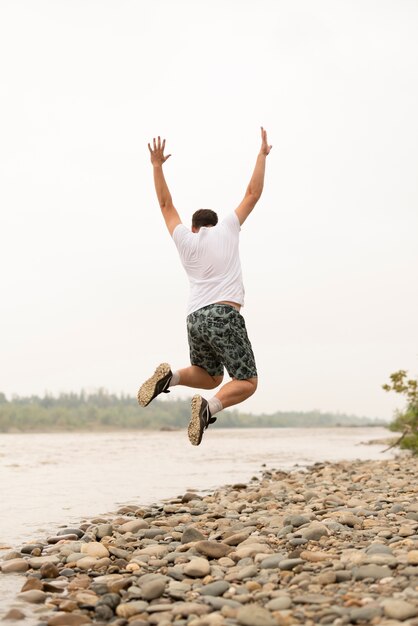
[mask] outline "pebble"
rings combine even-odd
[[[280,554],[274,554],[263,559],[260,563],[260,568],[265,569],[273,569],[278,567],[280,563],[284,558],[283,553],[278,553]]]
[[[156,579],[145,583],[141,588],[143,600],[150,601],[159,598],[163,595],[166,587],[166,579]]]
[[[205,535],[197,529],[192,526],[189,526],[184,530],[182,534],[181,541],[182,544],[186,544],[192,542],[201,541],[205,539]]]
[[[81,553],[89,556],[94,557],[100,558],[109,556],[109,552],[107,548],[103,544],[96,542],[89,542],[81,546]]]
[[[23,612],[16,608],[12,608],[6,613],[2,619],[2,620],[7,621],[16,621],[20,620],[25,619],[26,615]]]
[[[144,601],[133,601],[135,602],[123,603],[119,604],[116,609],[116,613],[117,615],[126,619],[144,612],[148,606],[148,603]]]
[[[29,565],[26,560],[19,558],[15,558],[17,559],[12,559],[2,562],[0,566],[1,572],[6,574],[9,573],[21,573],[25,572],[29,569]]]
[[[47,562],[43,564],[40,569],[40,575],[42,579],[52,579],[57,578],[60,574],[58,569],[57,566],[52,563]]]
[[[45,564],[52,564],[57,565],[60,561],[60,559],[56,556],[53,555],[49,556],[43,556],[33,557],[29,559],[28,563],[31,569],[41,569],[41,567]]]
[[[237,622],[242,626],[277,626],[277,622],[268,610],[264,608],[257,605],[250,605],[242,608],[238,611],[237,618]]]
[[[210,573],[210,566],[208,560],[203,558],[198,557],[192,559],[189,563],[185,564],[184,569],[184,573],[188,576],[199,578],[202,578]]]
[[[392,460],[319,463],[309,468],[295,468],[290,471],[267,470],[242,487],[226,486],[202,497],[190,492],[161,505],[125,506],[113,515],[81,522],[80,527],[64,527],[40,543],[28,543],[19,550],[10,549],[0,562],[1,572],[20,572],[27,577],[18,600],[30,599],[41,613],[39,626],[80,626],[91,622],[100,626],[241,626],[297,626],[365,624],[376,626],[418,626],[418,458],[406,454]]]
[[[222,595],[229,589],[230,585],[227,581],[223,580],[219,580],[208,584],[200,588],[199,591],[200,595],[218,596]]]
[[[40,603],[44,603],[48,595],[43,591],[35,589],[31,590],[25,591],[18,594],[19,599],[29,603],[33,603],[37,604]]]
[[[290,608],[292,604],[292,599],[288,596],[283,596],[272,599],[265,605],[265,608],[271,611],[286,610]]]
[[[47,622],[48,626],[81,626],[82,624],[86,624],[91,623],[91,619],[86,615],[75,613],[62,612],[58,612],[49,618]]]
[[[149,527],[148,523],[142,519],[135,519],[137,520],[128,521],[124,523],[117,529],[119,533],[135,533],[142,529],[145,529]]]
[[[403,621],[418,615],[418,606],[406,601],[399,599],[390,599],[383,602],[384,613],[387,617],[401,621]]]
[[[418,549],[416,550],[412,550],[407,553],[407,562],[412,565],[418,565]]]
[[[366,565],[358,567],[354,571],[354,580],[370,579],[369,578],[374,580],[383,578],[387,577],[391,575],[390,569],[386,566],[372,565]]]
[[[79,528],[75,528],[69,527],[68,528],[64,528],[57,532],[58,537],[59,536],[66,535],[75,535],[79,538],[83,537],[84,533],[84,531]]]
[[[303,559],[295,558],[293,559],[283,559],[279,562],[278,567],[282,570],[293,570],[295,567],[304,563]]]
[[[226,556],[231,551],[231,547],[221,542],[204,540],[196,543],[195,548],[199,553],[212,559],[218,559]]]

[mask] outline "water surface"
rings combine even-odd
[[[307,466],[318,461],[390,458],[394,451],[381,453],[387,445],[364,445],[371,439],[388,438],[389,432],[383,428],[253,429],[221,429],[211,428],[198,448],[191,446],[184,431],[162,432],[137,431],[132,432],[28,434],[0,434],[0,553],[26,542],[44,538],[64,525],[78,524],[81,520],[115,511],[122,504],[147,504],[179,495],[192,488],[205,492],[223,484],[246,481],[259,474],[263,464],[270,468],[289,469],[296,465]],[[0,575],[0,617],[14,602],[14,594],[23,584],[23,577]]]

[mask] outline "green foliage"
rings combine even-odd
[[[0,432],[32,432],[118,430],[154,429],[183,429],[187,427],[190,414],[190,400],[155,400],[145,409],[138,406],[136,398],[125,395],[108,394],[103,388],[94,393],[63,393],[56,397],[47,394],[43,397],[34,396],[26,397],[15,396],[9,401],[0,392]],[[308,427],[381,425],[384,423],[353,416],[322,413],[318,411],[304,412],[281,412],[260,415],[246,414],[234,410],[223,412],[215,426],[220,428],[257,427]]]
[[[383,389],[388,392],[393,391],[406,397],[406,408],[402,412],[397,411],[393,422],[388,427],[393,431],[402,431],[403,434],[397,443],[401,448],[408,449],[418,455],[418,380],[412,379],[407,377],[407,371],[403,370],[399,370],[390,376],[391,383],[383,385]]]

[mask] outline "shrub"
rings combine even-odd
[[[415,455],[418,454],[418,380],[408,378],[406,370],[400,370],[390,375],[391,383],[383,385],[383,389],[388,392],[393,391],[404,396],[407,403],[403,411],[396,411],[394,420],[389,426],[390,430],[395,431],[402,431],[402,435],[395,445],[399,445],[399,447],[413,451]]]

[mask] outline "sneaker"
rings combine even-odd
[[[161,363],[156,369],[153,375],[148,380],[143,383],[138,392],[137,396],[138,402],[142,407],[146,407],[153,399],[161,393],[170,393],[168,388],[172,377],[172,372],[169,364],[165,363]]]
[[[196,446],[201,443],[204,431],[208,428],[208,426],[216,421],[217,417],[212,417],[209,408],[208,403],[201,395],[196,395],[192,397],[191,412],[191,418],[188,427],[188,436],[191,443]]]

